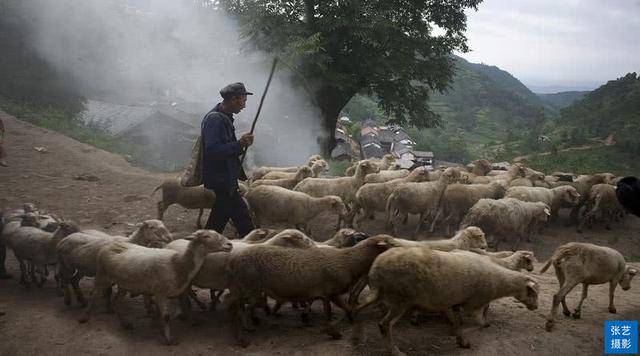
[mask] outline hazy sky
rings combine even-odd
[[[468,45],[472,51],[460,56],[472,62],[480,62],[496,66],[508,71],[530,87],[558,87],[582,89],[594,89],[609,80],[620,77],[629,72],[640,72],[640,0],[613,0],[607,1],[587,0],[486,0],[479,7],[479,11],[468,11]]]

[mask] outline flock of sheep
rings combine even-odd
[[[146,220],[129,236],[113,236],[97,230],[83,230],[75,224],[37,210],[32,204],[0,216],[1,237],[20,263],[22,285],[44,284],[50,269],[55,270],[56,287],[68,306],[74,298],[87,309],[79,322],[88,322],[97,301],[104,299],[126,329],[132,327],[122,308],[122,297],[143,295],[148,313],[159,317],[167,344],[177,342],[170,329],[171,300],[178,300],[183,315],[191,319],[191,302],[205,308],[191,287],[211,290],[211,309],[222,299],[230,312],[234,334],[240,345],[249,344],[245,332],[255,329],[255,311],[259,308],[273,314],[287,301],[300,307],[302,320],[307,323],[312,302],[321,299],[326,317],[326,332],[334,338],[340,337],[339,320],[332,321],[332,307],[336,305],[353,324],[353,342],[361,339],[363,321],[361,311],[375,304],[387,311],[379,325],[387,350],[394,355],[403,355],[394,343],[392,327],[407,312],[443,312],[450,321],[459,346],[470,347],[461,327],[465,316],[472,316],[480,326],[488,325],[487,314],[491,301],[511,295],[531,310],[537,309],[540,286],[532,275],[534,253],[516,250],[521,242],[557,220],[559,209],[571,209],[570,223],[576,223],[579,231],[599,221],[608,225],[624,217],[625,212],[616,199],[615,177],[609,172],[574,178],[567,174],[546,175],[517,164],[505,171],[493,170],[489,161],[477,160],[468,167],[453,167],[438,171],[394,169],[393,157],[356,162],[342,178],[318,178],[329,165],[319,156],[313,156],[301,167],[262,167],[254,171],[249,181],[238,184],[258,228],[241,239],[230,240],[213,230],[198,230],[184,237],[169,232],[161,220],[166,209],[174,203],[193,209],[211,208],[216,195],[202,187],[183,188],[176,179],[168,179],[154,190],[162,190],[162,199],[158,204],[158,220]],[[565,314],[578,318],[590,284],[610,283],[609,311],[615,314],[614,291],[618,284],[626,291],[638,270],[626,264],[623,256],[611,248],[584,243],[570,243],[558,247],[541,272],[553,265],[560,285],[545,327],[550,332],[560,303]],[[440,223],[452,237],[448,239],[417,241],[398,237],[397,224],[407,223],[409,214],[419,214],[415,234],[425,227],[431,233]],[[308,223],[327,211],[337,216],[337,233],[325,242],[317,242]],[[387,233],[373,236],[355,230],[366,218],[375,219],[377,212],[384,213]],[[573,314],[567,307],[564,296],[582,282],[582,298]],[[88,302],[78,284],[83,277],[95,277],[93,294]],[[513,251],[487,252],[488,240],[496,250],[501,242],[510,242]],[[286,228],[280,231],[264,227],[273,224]],[[361,293],[368,285],[370,292],[361,298]]]

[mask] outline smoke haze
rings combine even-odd
[[[218,91],[228,83],[240,81],[255,95],[249,97],[247,108],[236,117],[237,135],[248,131],[265,86],[272,59],[267,54],[248,51],[239,39],[237,24],[222,11],[184,0],[138,1],[112,0],[28,0],[22,3],[30,21],[33,37],[31,42],[41,55],[74,82],[88,98],[112,103],[132,105],[149,105],[153,102],[169,103],[174,102],[188,104],[201,117],[221,99]],[[290,70],[280,66],[275,75],[265,101],[256,130],[256,139],[248,158],[260,164],[279,165],[299,164],[306,161],[307,157],[320,152],[319,137],[323,135],[319,110],[312,105],[303,89],[293,87]]]

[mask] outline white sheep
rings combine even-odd
[[[260,167],[254,170],[251,174],[251,180],[254,181],[261,179],[265,175],[270,172],[274,171],[281,172],[295,172],[301,167],[297,166],[290,167]],[[313,163],[318,160],[320,160],[323,158],[319,155],[312,155],[307,161],[306,166],[312,167]]]
[[[21,276],[21,283],[24,283],[26,287],[30,287],[31,282],[35,282],[41,288],[46,278],[46,269],[48,265],[53,265],[57,263],[56,244],[68,235],[80,230],[76,224],[69,222],[61,222],[58,228],[54,233],[50,233],[35,227],[27,226],[20,227],[13,235],[7,244],[13,251],[16,258],[20,264]],[[42,278],[38,282],[35,273],[37,269]],[[27,278],[27,269],[25,262],[29,264],[29,271],[30,278]]]
[[[453,228],[457,228],[469,209],[482,198],[493,199],[498,199],[503,198],[506,190],[504,181],[496,181],[488,184],[452,184],[448,185],[443,194],[441,204],[441,212],[439,215],[443,216],[443,220],[446,228],[446,232],[448,235]],[[430,231],[433,232],[438,219],[434,219]]]
[[[293,189],[298,183],[304,179],[312,176],[312,171],[310,167],[303,166],[296,172],[294,176],[289,178],[271,179],[264,178],[251,183],[251,189],[261,185],[268,185],[279,186],[288,189]],[[274,171],[270,173],[275,173]]]
[[[78,303],[86,307],[86,302],[78,282],[84,277],[92,277],[96,275],[96,259],[101,248],[113,242],[120,241],[150,247],[161,247],[168,243],[172,240],[171,235],[162,222],[158,220],[146,220],[129,237],[113,236],[100,231],[92,230],[86,230],[68,235],[58,243],[56,249],[58,260],[58,273],[61,280],[61,287],[64,293],[64,301],[66,305],[71,305],[71,291],[68,285],[72,286]]]
[[[512,187],[507,190],[505,197],[510,198],[514,198],[522,201],[535,202],[542,202],[548,205],[551,211],[551,221],[555,221],[557,218],[559,210],[563,208],[573,208],[579,203],[580,195],[574,187],[570,186],[561,186],[550,189],[542,187],[526,187],[520,186],[518,187]]]
[[[459,231],[452,237],[448,239],[438,240],[429,240],[415,241],[397,238],[397,243],[403,247],[428,247],[432,249],[443,251],[462,250],[485,250],[487,247],[487,243],[484,232],[480,228],[473,226],[469,226]]]
[[[484,234],[482,230],[476,227],[471,226],[459,231],[451,239],[415,241],[397,238],[395,243],[401,247],[427,247],[433,249],[442,251],[463,250],[471,250],[478,253],[486,254],[487,242]],[[350,306],[355,306],[362,291],[367,283],[367,279],[365,278],[351,290],[348,302]]]
[[[367,301],[356,309],[355,316],[370,305],[384,303],[388,311],[379,324],[387,351],[394,355],[404,355],[394,343],[392,327],[409,308],[417,307],[430,311],[445,312],[453,324],[454,331],[459,346],[469,348],[470,344],[462,334],[460,326],[462,322],[461,310],[474,314],[481,324],[486,324],[483,312],[491,301],[508,296],[513,296],[530,310],[537,310],[539,286],[532,278],[522,273],[509,270],[492,262],[485,257],[468,251],[447,252],[439,251],[424,247],[412,247],[408,248],[394,248],[380,255],[374,262],[368,275],[372,292]],[[359,339],[362,325],[358,324],[354,331],[354,342]]]
[[[162,199],[157,204],[157,219],[162,220],[165,211],[173,204],[178,204],[187,209],[199,209],[199,214],[197,220],[197,227],[201,228],[201,217],[203,213],[203,209],[208,209],[212,208],[215,201],[215,194],[212,190],[206,189],[203,185],[192,187],[186,187],[182,186],[177,178],[169,178],[164,180],[161,184],[154,189],[152,196],[157,190],[162,189]]]
[[[607,230],[611,229],[611,223],[615,220],[619,218],[624,211],[623,207],[618,200],[616,194],[616,187],[609,184],[596,184],[590,189],[589,198],[585,205],[585,214],[578,227],[578,232],[582,232],[585,226],[591,227],[595,221],[603,221]]]
[[[623,255],[612,248],[586,243],[577,243],[573,242],[558,247],[539,273],[543,273],[553,264],[561,289],[553,297],[553,302],[550,314],[547,318],[545,329],[550,332],[553,327],[558,305],[562,304],[564,316],[573,315],[574,318],[580,318],[581,307],[588,293],[588,285],[609,283],[609,305],[608,309],[610,313],[617,313],[614,304],[614,292],[619,283],[623,290],[629,290],[632,278],[638,273],[638,269],[632,267],[626,264]],[[566,305],[565,296],[579,283],[583,284],[581,300],[572,315]]]
[[[334,178],[306,178],[294,187],[294,191],[302,192],[314,197],[322,197],[332,195],[340,197],[345,204],[349,205],[355,199],[355,195],[357,191],[364,183],[365,176],[368,174],[378,172],[380,168],[368,161],[362,161],[357,165],[355,176]]]
[[[382,183],[401,178],[404,178],[410,175],[410,171],[406,169],[401,169],[397,170],[382,170],[377,173],[368,174],[365,178],[365,184],[374,183]]]
[[[236,254],[231,259],[227,270],[230,277],[230,293],[227,299],[229,303],[232,317],[237,320],[243,313],[245,304],[252,305],[260,301],[265,293],[277,301],[309,302],[319,298],[327,303],[331,301],[349,313],[349,308],[339,296],[348,291],[351,286],[367,273],[371,264],[379,254],[394,246],[395,239],[386,235],[377,235],[369,238],[351,247],[341,249],[333,248],[299,249],[290,249],[271,246],[257,245]],[[234,327],[237,339],[244,346],[248,345],[241,334],[240,323],[235,322]],[[336,329],[329,327],[327,332],[334,337],[341,336]]]
[[[303,192],[291,191],[281,187],[275,186],[259,186],[252,189],[246,196],[252,211],[255,215],[255,222],[257,226],[261,226],[265,220],[272,222],[285,222],[287,227],[295,227],[309,234],[308,221],[320,214],[327,211],[337,213],[340,218],[344,217],[347,212],[344,204],[341,198],[337,196],[333,196],[313,197]]]
[[[496,180],[500,180],[504,181],[508,184],[513,180],[519,177],[525,177],[527,172],[525,167],[520,164],[515,164],[510,166],[507,171],[493,176],[478,176],[472,179],[472,183],[477,184],[487,184],[491,182]]]
[[[354,164],[346,169],[345,174],[347,176],[353,176],[356,172],[357,166],[361,163],[366,161],[370,163],[378,168],[375,172],[376,173],[380,171],[387,170],[393,170],[392,168],[395,162],[395,157],[391,154],[385,154],[382,159],[378,159],[372,158],[366,160],[362,160],[354,163]]]
[[[321,159],[314,162],[310,167],[306,166],[299,167],[299,169],[295,172],[283,172],[273,171],[268,173],[259,179],[264,180],[287,179],[294,178],[301,168],[310,168],[310,173],[309,177],[317,178],[320,174],[322,172],[328,169],[328,163],[324,160]]]
[[[580,195],[580,202],[572,210],[570,214],[570,221],[574,223],[579,223],[579,214],[581,209],[589,200],[590,192],[592,187],[597,184],[610,184],[615,177],[609,173],[597,173],[599,174],[580,176],[572,182],[562,181],[558,181],[551,186],[555,187],[563,185],[569,185],[574,187]]]
[[[160,312],[160,320],[163,326],[166,344],[175,344],[176,340],[171,335],[169,323],[171,316],[169,310],[169,298],[179,297],[189,285],[204,261],[208,253],[221,251],[226,252],[231,251],[232,246],[224,236],[212,230],[199,230],[186,239],[190,241],[186,250],[182,253],[169,249],[148,248],[129,243],[119,241],[107,245],[100,250],[97,260],[97,270],[93,296],[84,316],[79,320],[86,323],[90,317],[93,306],[102,293],[113,284],[118,284],[118,291],[113,301],[113,306],[124,328],[131,328],[131,324],[125,317],[120,302],[126,293],[153,296]]]
[[[442,195],[448,184],[452,183],[460,177],[460,172],[454,168],[448,168],[440,175],[438,182],[410,182],[400,184],[391,194],[387,200],[385,225],[387,231],[392,231],[397,236],[396,224],[394,222],[394,216],[403,216],[407,214],[420,214],[418,225],[415,231],[416,235],[427,218],[435,219]]]
[[[362,212],[358,220],[358,225],[367,217],[373,219],[376,212],[384,212],[386,208],[386,203],[388,198],[396,187],[401,183],[408,182],[421,182],[429,180],[429,171],[424,167],[420,167],[413,170],[409,175],[404,178],[395,179],[384,183],[368,183],[359,188],[356,193],[354,203],[347,220],[347,225],[353,225],[353,221],[356,215],[362,210]],[[371,174],[366,176],[371,177]]]
[[[517,199],[510,198],[498,199],[500,200],[486,199],[481,199],[471,208],[461,223],[461,228],[469,226],[478,226],[489,235],[496,235],[494,241],[494,248],[497,248],[501,239],[515,234],[516,240],[512,249],[517,251],[520,241],[524,238],[529,239],[530,234],[534,227],[541,223],[545,223],[548,219],[550,215],[550,210],[549,206],[541,202],[524,202]]]

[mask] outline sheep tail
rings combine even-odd
[[[154,197],[153,196],[158,190],[162,188],[163,184],[161,184],[157,186],[153,191],[150,196],[150,197]]]
[[[539,273],[542,274],[546,272],[549,267],[550,267],[554,260],[554,258],[553,257],[548,260],[548,261],[542,268]]]

